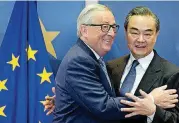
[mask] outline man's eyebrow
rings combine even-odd
[[[154,30],[150,29],[146,29],[146,30],[143,31],[145,32],[152,32]],[[134,30],[139,31],[137,28],[133,27],[131,27],[130,30]]]
[[[138,31],[138,29],[134,27],[131,27],[130,30],[134,30]]]
[[[150,29],[146,29],[145,32],[152,32],[154,30]]]

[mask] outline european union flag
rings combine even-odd
[[[51,93],[51,89],[54,84],[54,78],[50,66],[48,59],[48,55],[46,49],[42,33],[37,12],[37,7],[36,2],[32,1],[17,1],[14,6],[14,7],[2,44],[0,48],[0,123],[47,123],[51,122],[52,117],[46,116],[44,110],[42,103],[46,95]]]

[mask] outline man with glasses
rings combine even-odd
[[[114,85],[115,91],[117,96],[121,96],[123,93],[130,92],[136,95],[136,96],[140,96],[139,89],[141,89],[148,93],[149,93],[155,88],[159,87],[163,85],[168,85],[168,88],[173,88],[178,90],[179,86],[179,68],[160,57],[154,49],[155,44],[159,33],[160,27],[160,22],[158,18],[149,8],[142,6],[134,8],[130,11],[126,17],[124,25],[125,31],[128,47],[131,53],[128,55],[118,59],[111,61],[107,64],[108,71],[111,76]],[[145,121],[155,123],[179,123],[179,106],[177,98],[177,93],[170,97],[172,98],[166,96],[165,93],[159,97],[161,95],[158,93],[152,93],[155,101],[156,107],[157,105],[156,111],[153,116],[148,117],[141,117],[137,119],[130,119],[121,120],[121,123],[133,123],[131,122],[140,123],[144,123]],[[128,77],[132,68],[133,61],[138,61],[138,65],[136,67],[136,75],[134,80],[130,79],[130,85],[127,83]],[[136,115],[139,112],[135,109],[127,109],[123,110],[129,112],[128,116]],[[172,92],[165,92],[172,95],[176,91]],[[166,100],[172,99],[170,102]],[[163,99],[164,103],[160,103]],[[134,105],[130,103],[131,107]],[[127,101],[124,103],[129,104]],[[176,102],[176,107],[175,105]]]
[[[121,108],[125,106],[120,103],[122,98],[116,96],[108,75],[105,64],[103,60],[103,56],[110,50],[113,43],[114,38],[119,27],[116,23],[113,15],[110,9],[103,5],[97,4],[93,4],[95,5],[90,5],[83,9],[78,18],[77,23],[77,29],[79,38],[77,42],[68,52],[62,61],[58,70],[56,78],[56,97],[53,123],[112,123],[116,121],[114,120],[124,119],[124,115],[121,111]],[[143,98],[138,101],[135,95],[130,95],[131,100],[134,100],[136,104],[132,108],[142,111],[138,114],[145,115],[151,115],[156,111],[156,106],[154,105],[152,96],[142,91],[140,91]]]

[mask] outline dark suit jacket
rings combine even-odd
[[[162,58],[157,54],[155,50],[154,51],[154,57],[149,66],[140,83],[135,93],[135,95],[140,96],[139,89],[141,89],[148,93],[150,93],[153,89],[161,86],[167,84],[168,86],[168,88],[174,88],[178,90],[179,84],[179,68],[174,65],[170,63],[166,60]],[[114,60],[111,61],[107,63],[107,68],[111,78],[114,85],[115,91],[117,96],[119,96],[119,92],[118,90],[123,73],[124,70],[129,58],[129,55],[128,55],[121,58]],[[153,121],[153,123],[175,123],[179,122],[179,104],[177,104],[175,108],[167,110],[165,110],[157,106],[157,108]],[[140,117],[142,118],[134,119],[130,120],[132,119],[121,120],[122,123],[130,123],[134,122],[139,123],[145,123],[146,121],[146,117]]]
[[[115,120],[124,118],[124,114],[120,113],[120,108],[124,106],[119,103],[121,98],[115,97],[115,93],[113,89],[111,89],[106,77],[99,64],[98,61],[93,53],[84,43],[84,42],[79,39],[77,43],[70,49],[62,61],[58,70],[56,78],[56,98],[55,105],[56,105],[54,113],[54,118],[53,123],[107,123],[111,123]]]

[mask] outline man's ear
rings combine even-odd
[[[156,35],[158,36],[160,32],[160,30],[156,32],[158,33]]]
[[[124,29],[125,38],[127,41],[127,31],[128,30]]]
[[[80,29],[81,34],[83,37],[87,37],[88,34],[87,27],[88,26],[82,25],[81,24]]]

